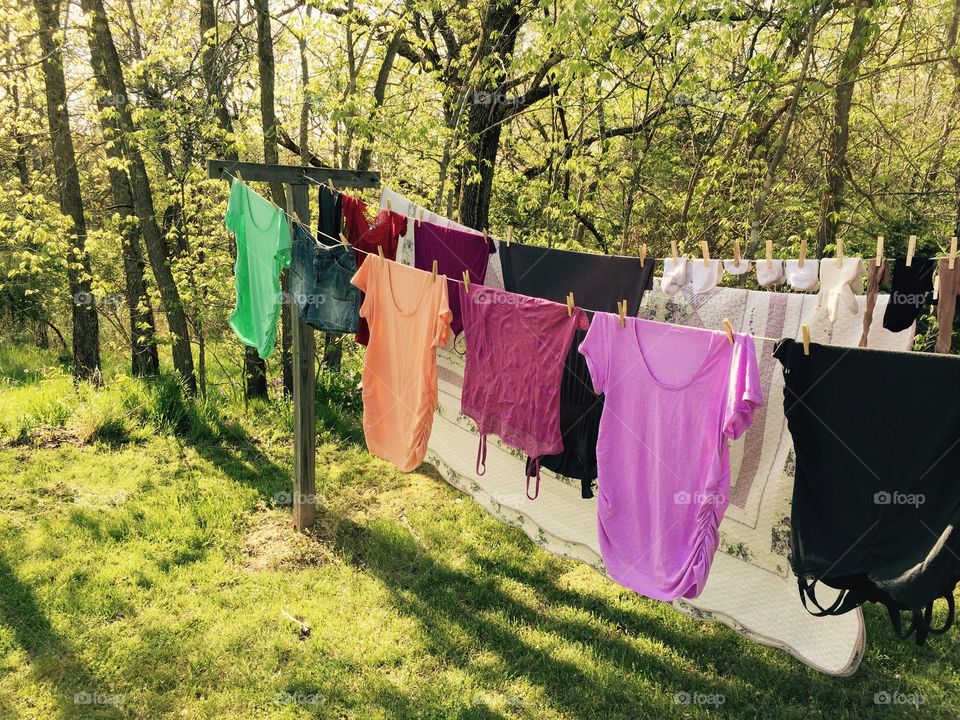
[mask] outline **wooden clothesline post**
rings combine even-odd
[[[316,512],[315,467],[316,440],[315,417],[315,400],[316,390],[314,329],[302,321],[297,304],[291,302],[294,426],[293,517],[295,527],[299,532],[313,525]],[[214,159],[207,159],[208,178],[230,180],[238,171],[244,181],[283,183],[287,187],[288,205],[307,227],[311,227],[309,187],[324,184],[330,179],[337,188],[380,188],[380,175],[376,172],[243,162]]]

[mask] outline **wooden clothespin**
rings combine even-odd
[[[766,256],[766,265],[769,270],[772,267],[773,257],[773,245],[772,240],[767,239],[765,244]]]
[[[388,211],[392,212],[393,211],[391,199],[387,199],[387,207]]]
[[[915,235],[910,235],[908,241],[908,247],[906,261],[906,266],[911,268],[916,248],[917,236]]]
[[[470,283],[469,277],[469,273],[466,269],[462,273],[464,288],[465,293],[469,293]]]
[[[618,313],[619,321],[621,328],[625,328],[625,320],[627,309],[627,300],[623,299],[617,303],[618,309]]]
[[[424,220],[424,208],[420,206],[418,213],[417,226],[419,226]]]
[[[485,227],[482,232],[483,240],[485,245],[489,245],[488,232],[488,231]]]
[[[349,244],[345,235],[341,232],[339,235],[339,238],[344,247],[348,247],[350,245]]]
[[[810,356],[810,334],[808,325],[805,324],[801,326],[802,334],[803,351],[805,356]]]
[[[803,268],[805,262],[807,251],[807,240],[803,237],[800,242],[799,256],[798,265],[799,268]]]
[[[673,261],[676,265],[679,259],[678,254],[677,241],[671,241],[671,253]]]
[[[304,223],[302,223],[298,214],[295,210],[292,213],[293,218],[297,223],[302,225]]]
[[[244,181],[241,174],[239,170],[234,173],[235,177],[239,182],[244,183]]]
[[[957,256],[958,240],[956,236],[952,236],[950,243],[950,250],[948,260],[948,269],[954,270]]]
[[[741,249],[739,239],[735,239],[734,242],[733,255],[734,253],[734,266],[739,268],[741,259]]]
[[[727,336],[728,341],[730,345],[734,345],[734,333],[732,325],[728,318],[723,318],[722,323]]]
[[[568,317],[572,317],[573,310],[574,306],[574,296],[573,292],[569,292],[567,296],[567,305]]]
[[[435,280],[438,273],[438,262],[435,258],[432,262],[432,275],[434,280]]]
[[[378,245],[377,248],[380,259],[385,259],[385,258],[382,245]]]
[[[837,262],[838,267],[842,266],[844,258],[844,253],[843,242],[842,238],[837,238],[836,242]]]
[[[509,247],[512,241],[513,231],[513,226],[511,225],[512,226],[508,226],[507,230],[506,241],[507,246]]]
[[[328,177],[327,181],[327,185],[328,187],[331,192],[336,192],[336,190],[333,182],[331,178]]]
[[[877,239],[876,253],[875,266],[879,268],[883,262],[884,256],[884,236],[879,235]]]
[[[700,244],[703,258],[703,262],[705,266],[709,265],[710,258],[709,245],[707,241],[701,241]]]
[[[639,252],[640,264],[641,268],[645,267],[644,266],[648,248],[647,244],[641,244]]]

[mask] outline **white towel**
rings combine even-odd
[[[689,281],[689,261],[685,258],[678,258],[675,262],[672,257],[663,259],[663,274],[661,282],[661,289],[668,295],[673,295],[680,291]]]
[[[751,268],[751,261],[746,259],[741,258],[738,265],[733,259],[723,261],[724,269],[728,274],[736,276],[747,273]]]
[[[855,295],[862,295],[864,291],[863,280],[865,269],[861,258],[852,257],[842,260],[839,266],[836,260],[832,259],[824,260],[820,265],[820,291],[818,307],[822,313],[826,313],[831,323],[836,322],[841,300],[851,313],[857,314],[859,308]]]
[[[816,260],[804,259],[803,267],[800,267],[799,260],[786,260],[786,278],[789,285],[796,290],[806,292],[814,291],[817,287],[819,280],[819,261]]]
[[[763,258],[755,261],[758,284],[762,287],[766,287],[781,284],[784,279],[784,265],[782,260],[776,259],[772,260],[769,264],[765,258]]]
[[[694,293],[703,293],[713,289],[722,280],[723,270],[722,265],[720,260],[708,260],[705,264],[703,260],[690,260],[693,289]]]

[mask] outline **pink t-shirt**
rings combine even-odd
[[[735,333],[732,346],[724,333],[630,318],[622,328],[616,315],[597,312],[579,349],[586,358],[595,392],[606,395],[598,439],[598,536],[607,574],[621,584],[651,598],[668,601],[683,597],[696,597],[702,592],[719,539],[718,528],[726,508],[730,481],[729,441],[738,438],[751,424],[754,410],[763,404],[753,337]]]

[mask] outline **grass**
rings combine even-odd
[[[0,371],[7,379],[0,404],[0,718],[708,718],[960,718],[960,641],[956,630],[922,648],[896,640],[883,613],[867,608],[869,650],[857,675],[843,679],[821,676],[784,653],[751,643],[721,625],[697,622],[613,584],[585,566],[551,556],[450,488],[428,467],[406,475],[365,453],[357,433],[355,382],[324,379],[317,464],[318,523],[306,536],[289,531],[290,406],[280,401],[244,407],[185,399],[170,378],[147,384],[115,374],[100,391],[75,386],[53,362],[35,374]],[[874,694],[887,691],[923,696],[918,707],[876,705]],[[699,693],[724,702],[714,705],[678,705],[675,693]]]

